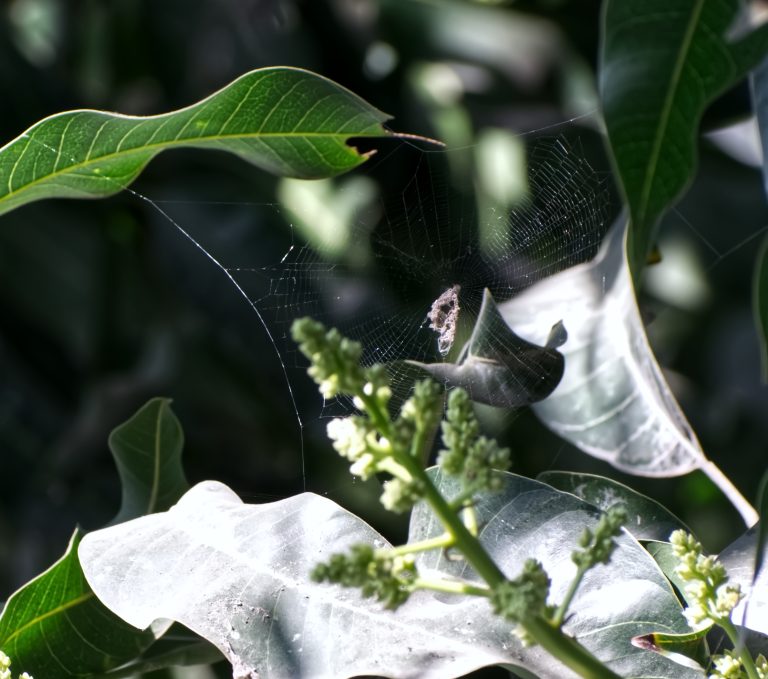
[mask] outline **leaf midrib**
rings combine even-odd
[[[55,615],[61,614],[67,610],[76,606],[84,603],[95,597],[94,593],[89,591],[75,598],[48,611],[41,615],[36,616],[19,627],[6,638],[6,643],[11,642],[17,637],[32,627],[42,623],[46,619]]]
[[[685,33],[671,77],[662,109],[660,121],[654,141],[641,192],[641,197],[638,212],[638,229],[645,221],[652,187],[655,177],[662,146],[662,142],[666,134],[670,118],[670,113],[677,94],[683,69],[704,4],[704,0],[697,0],[696,5],[693,9],[690,21]]]
[[[101,155],[95,158],[90,158],[86,161],[66,166],[60,170],[43,175],[31,182],[24,184],[0,197],[0,204],[7,201],[40,183],[45,182],[60,176],[104,162],[108,162],[116,158],[147,154],[151,158],[162,150],[179,146],[190,146],[202,142],[210,142],[225,141],[233,139],[266,138],[306,138],[337,139],[345,141],[351,137],[364,136],[386,136],[377,134],[351,133],[285,132],[287,133],[256,133],[221,135],[209,135],[201,137],[191,137],[147,145],[124,151]],[[108,182],[110,176],[98,177]],[[116,190],[126,188],[120,185]],[[360,154],[362,159],[365,154]]]

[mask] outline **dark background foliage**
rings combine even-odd
[[[316,391],[287,354],[286,363],[302,422],[300,427],[275,348],[256,315],[223,274],[141,195],[149,197],[226,261],[258,268],[277,261],[298,236],[275,205],[277,180],[229,156],[180,150],[157,158],[131,191],[101,202],[45,201],[12,212],[0,222],[0,471],[0,599],[59,557],[75,524],[96,529],[113,515],[119,503],[119,484],[106,444],[108,433],[153,395],[170,395],[187,434],[185,457],[190,482],[214,477],[232,485],[249,502],[283,497],[307,488],[332,496],[396,538],[405,528],[374,508],[375,487],[354,485],[325,440]],[[330,77],[394,116],[393,129],[443,138],[451,149],[471,148],[485,128],[505,128],[527,142],[542,134],[568,136],[604,178],[610,194],[609,164],[588,114],[595,109],[594,74],[598,45],[599,3],[570,0],[484,3],[455,0],[202,0],[198,2],[7,0],[0,5],[0,145],[46,115],[70,108],[98,108],[136,114],[160,113],[195,102],[249,69],[273,65],[301,66]],[[768,421],[750,305],[751,267],[767,215],[759,173],[704,140],[699,177],[685,199],[666,220],[660,246],[695,264],[679,269],[699,286],[656,278],[642,299],[657,354],[708,455],[752,498],[765,464]],[[515,471],[532,475],[549,468],[588,470],[618,478],[667,504],[692,526],[707,547],[716,550],[741,532],[738,517],[700,472],[669,481],[629,478],[575,451],[544,430],[530,414],[489,418],[491,426],[514,449]],[[387,140],[363,173],[376,181],[385,200],[398,200],[425,151]],[[741,86],[718,101],[705,123],[713,129],[735,121],[748,112],[747,88]],[[459,85],[450,97],[435,82],[443,74]],[[470,194],[471,179],[452,188]],[[619,209],[615,195],[608,214]]]

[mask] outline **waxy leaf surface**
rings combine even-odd
[[[696,437],[667,384],[649,346],[637,306],[624,250],[625,230],[619,224],[611,229],[595,259],[544,279],[513,299],[499,305],[502,316],[520,335],[533,342],[542,341],[552,324],[562,320],[569,337],[560,350],[566,356],[563,379],[549,397],[533,406],[534,412],[552,430],[584,451],[630,473],[649,476],[673,476],[687,473],[707,463]]]
[[[410,360],[396,363],[397,367],[403,367],[411,374],[425,373],[450,388],[459,387],[465,389],[474,401],[505,408],[516,408],[538,401],[548,396],[557,385],[563,373],[563,357],[556,347],[564,340],[560,324],[554,323],[549,336],[538,346],[516,335],[499,313],[499,308],[489,291],[485,288],[482,304],[471,336],[456,363],[427,363]]]
[[[171,510],[88,534],[79,551],[88,580],[105,604],[130,623],[141,628],[160,617],[178,620],[216,645],[232,663],[235,677],[311,677],[315,679],[364,675],[448,679],[487,665],[504,664],[523,668],[541,677],[570,677],[574,675],[539,649],[522,647],[511,633],[510,625],[492,614],[487,600],[420,591],[395,613],[347,588],[310,582],[309,572],[316,563],[361,541],[384,547],[389,544],[369,526],[328,499],[308,493],[264,505],[245,505],[227,486],[211,481],[196,485]],[[567,628],[620,674],[685,679],[702,676],[630,645],[630,637],[652,631],[685,632],[686,626],[673,593],[650,556],[626,533],[612,563],[594,570],[574,606]],[[553,597],[559,597],[575,569],[569,557],[585,525],[594,525],[599,511],[569,494],[561,493],[546,485],[509,474],[503,492],[480,502],[477,508],[483,527],[481,539],[505,572],[514,577],[527,557],[540,557],[553,579]],[[436,554],[420,559],[425,574],[473,576],[463,564]],[[410,541],[440,531],[427,508],[419,507],[413,516]]]

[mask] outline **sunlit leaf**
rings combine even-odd
[[[748,33],[738,31],[738,16],[743,7],[738,0],[607,0],[603,6],[599,77],[603,117],[618,177],[629,208],[632,225],[629,244],[631,268],[635,275],[640,272],[652,247],[659,218],[679,197],[692,178],[696,163],[696,143],[699,125],[706,107],[720,94],[740,80],[768,51],[768,26],[762,26]]]
[[[30,202],[51,197],[92,198],[112,195],[129,185],[155,155],[168,148],[191,147],[228,151],[272,173],[303,178],[329,177],[356,167],[368,157],[346,143],[352,137],[382,137],[388,134],[381,123],[390,118],[357,96],[326,78],[298,68],[276,67],[251,71],[197,104],[164,115],[138,117],[88,110],[64,112],[44,119],[0,149],[0,214]]]
[[[91,591],[83,575],[76,551],[83,534],[76,530],[63,557],[41,575],[26,584],[9,598],[0,617],[0,648],[12,659],[14,669],[27,672],[36,677],[72,677],[100,673],[119,665],[137,655],[155,641],[155,634],[149,630],[142,632],[124,622],[101,603]]]
[[[709,651],[706,637],[708,629],[704,628],[694,632],[682,634],[673,634],[655,633],[639,636],[632,639],[632,644],[637,647],[658,653],[683,666],[696,670],[703,671],[708,665]]]
[[[107,605],[132,624],[142,628],[156,618],[174,618],[214,643],[233,664],[235,676],[332,678],[366,675],[449,679],[490,664],[514,665],[540,676],[572,677],[571,673],[540,648],[523,648],[514,638],[507,623],[492,614],[486,600],[420,592],[396,612],[383,610],[380,604],[360,597],[357,591],[310,582],[308,574],[313,565],[359,541],[385,546],[387,542],[366,524],[327,499],[309,493],[264,505],[244,505],[231,490],[214,481],[194,486],[172,510],[88,534],[79,551],[89,581]],[[629,535],[623,534],[612,562],[589,573],[565,627],[621,675],[685,678],[701,677],[658,656],[631,647],[630,637],[660,629],[679,634],[687,629],[674,595],[652,559]],[[540,558],[553,579],[553,599],[561,598],[576,567],[569,558],[584,527],[595,523],[598,511],[573,496],[508,473],[503,491],[479,502],[476,508],[483,529],[480,537],[502,569],[513,577],[528,557]],[[473,578],[464,563],[436,552],[421,558],[420,568]],[[413,515],[410,541],[441,531],[432,514],[420,506]],[[444,492],[451,494],[450,480],[437,479]]]
[[[739,584],[746,597],[737,607],[732,614],[732,619],[735,623],[768,636],[768,571],[763,567],[757,574],[755,570],[757,550],[762,531],[758,525],[749,530],[721,552],[719,558],[725,567],[732,582]],[[766,548],[763,543],[761,559],[764,560],[766,556]]]
[[[630,473],[652,476],[670,476],[686,473],[702,465],[705,459],[697,440],[665,381],[648,343],[637,306],[624,252],[624,229],[618,224],[609,233],[596,258],[539,282],[514,299],[499,305],[502,316],[519,333],[532,342],[541,341],[543,330],[562,318],[569,337],[560,350],[565,354],[565,370],[562,380],[550,397],[534,406],[534,411],[549,428],[584,451]]]
[[[559,471],[552,471],[539,474],[539,480],[560,490],[571,493],[602,510],[606,510],[612,506],[619,505],[624,508],[627,513],[626,529],[638,540],[667,540],[673,531],[680,528],[688,530],[682,522],[658,502],[614,480],[605,477],[589,474]]]
[[[686,601],[685,586],[684,580],[677,574],[676,569],[679,564],[679,560],[674,553],[674,549],[670,542],[663,540],[656,541],[652,540],[644,543],[645,548],[654,559],[663,573],[667,578],[676,588],[678,594],[684,602]]]

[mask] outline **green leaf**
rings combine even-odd
[[[187,667],[198,665],[206,665],[224,660],[221,654],[216,647],[179,625],[175,623],[168,631],[140,656],[114,669],[95,676],[93,679],[132,679],[145,673],[154,672],[161,669]]]
[[[144,515],[166,510],[176,502],[189,487],[181,462],[181,457],[184,439],[180,423],[171,410],[169,399],[155,398],[149,401],[127,421],[113,430],[109,438],[109,446],[115,460],[121,480],[122,490],[122,501],[120,511],[111,523],[118,523]]]
[[[755,269],[753,277],[753,302],[754,316],[760,342],[763,381],[768,383],[768,238],[764,238],[757,253]],[[751,80],[754,107],[759,129],[763,161],[762,173],[765,192],[768,197],[768,59],[762,62],[752,75]]]
[[[755,321],[759,338],[763,378],[763,382],[768,382],[768,237],[761,244],[756,257],[755,271],[753,277],[753,294],[752,298]]]
[[[225,485],[210,481],[196,485],[168,512],[155,514],[89,534],[79,547],[85,574],[101,599],[129,623],[141,628],[157,618],[174,618],[214,643],[232,664],[235,676],[340,678],[364,675],[450,679],[487,665],[503,664],[523,668],[535,676],[570,679],[573,675],[539,648],[524,648],[511,633],[508,622],[493,614],[486,599],[420,591],[394,613],[351,589],[312,582],[308,575],[314,565],[360,541],[385,548],[389,543],[360,519],[325,498],[308,493],[263,505],[246,505]],[[703,675],[631,646],[631,637],[656,631],[683,633],[688,631],[678,603],[668,583],[644,549],[627,534],[622,534],[610,563],[590,570],[574,602],[574,613],[565,627],[622,676],[698,679]],[[481,540],[504,572],[514,577],[527,558],[540,558],[551,577],[553,599],[563,595],[576,568],[569,557],[585,527],[594,527],[599,511],[571,495],[517,475],[504,474],[505,485],[500,493],[481,499],[475,507],[482,530]],[[420,566],[433,569],[430,575],[473,577],[465,563],[437,551],[422,555]],[[409,542],[443,533],[432,512],[420,505],[413,513]],[[439,478],[441,490],[459,492],[457,481]]]
[[[752,584],[753,587],[764,566],[766,547],[768,544],[768,471],[765,471],[758,486],[757,505],[757,509],[760,519],[755,528],[757,535],[755,550],[755,557]]]
[[[667,540],[672,532],[677,529],[683,529],[690,532],[687,526],[658,502],[614,480],[604,477],[590,474],[559,471],[549,471],[539,475],[537,479],[561,491],[571,493],[601,510],[606,510],[617,503],[627,511],[627,521],[624,527],[638,540]]]
[[[0,647],[14,660],[14,666],[39,677],[76,675],[104,672],[128,660],[133,660],[155,640],[155,634],[139,631],[127,625],[108,610],[95,598],[86,582],[76,555],[81,536],[77,531],[64,557],[42,575],[26,584],[11,597],[0,618]],[[181,464],[183,433],[167,399],[156,398],[151,400],[127,421],[112,432],[109,442],[122,482],[122,504],[113,524],[154,512],[163,511],[175,503],[188,488]],[[82,646],[87,652],[77,653]],[[162,626],[155,631],[162,634]]]
[[[563,375],[564,361],[562,354],[555,349],[564,341],[564,333],[561,323],[551,324],[549,335],[541,346],[529,342],[516,335],[502,317],[490,292],[485,289],[482,304],[471,337],[463,349],[456,363],[426,363],[415,361],[398,362],[398,367],[428,375],[449,387],[460,387],[466,389],[472,400],[494,406],[509,408],[519,407],[546,398],[557,385]]]
[[[174,112],[156,116],[138,117],[87,110],[64,112],[42,120],[0,150],[0,214],[36,200],[55,197],[94,198],[115,194],[130,184],[157,153],[170,148],[189,147],[225,150],[275,174],[307,178],[329,177],[359,166],[368,157],[346,143],[352,137],[385,137],[388,133],[380,124],[390,118],[344,88],[323,77],[300,69],[280,67],[257,70],[246,74],[200,102]]]
[[[705,109],[714,98],[741,79],[768,52],[768,26],[762,26],[749,33],[736,35],[734,30],[741,4],[738,0],[605,0],[603,15],[599,75],[599,84],[606,130],[616,169],[630,213],[632,225],[629,244],[631,270],[637,278],[653,245],[657,223],[662,215],[679,197],[691,180],[696,164],[696,142],[699,124]]]
[[[136,656],[156,640],[152,631],[141,632],[124,622],[110,611],[94,596],[83,575],[76,553],[82,534],[76,530],[63,557],[50,568],[11,595],[0,617],[0,648],[12,659],[14,672],[26,671],[37,678],[82,676],[104,672]]]
[[[685,590],[685,582],[676,572],[679,561],[675,554],[671,543],[665,540],[652,540],[645,543],[645,547],[648,552],[654,559],[665,576],[675,587],[682,600],[686,603]]]
[[[709,665],[709,649],[707,643],[707,627],[694,632],[683,634],[653,633],[636,637],[632,639],[633,646],[656,652],[683,666],[696,670],[702,671]]]

